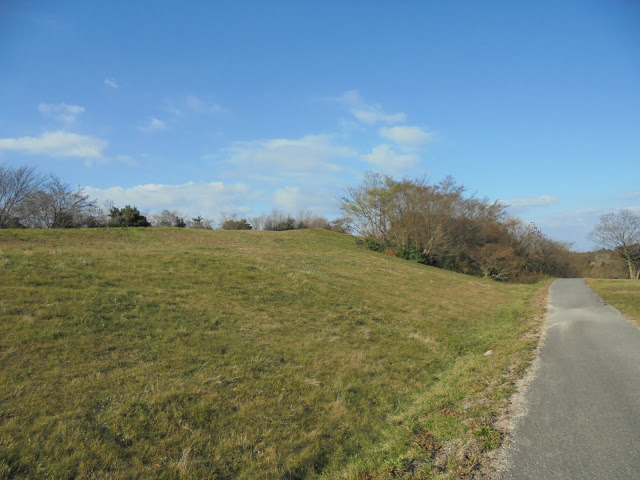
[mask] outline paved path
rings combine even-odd
[[[547,321],[547,340],[541,352],[539,369],[525,392],[521,408],[524,415],[517,419],[511,446],[503,451],[505,466],[501,479],[590,479],[640,479],[640,329],[628,322],[613,308],[602,303],[591,289],[581,279],[564,279],[553,282],[550,293],[550,311]]]

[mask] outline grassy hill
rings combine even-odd
[[[542,306],[531,302],[544,291],[544,285],[505,285],[419,265],[357,248],[352,237],[319,230],[280,232],[239,232],[152,228],[128,229],[0,231],[0,478],[244,478],[425,478],[436,474],[462,477],[476,465],[480,449],[496,447],[500,434],[492,427],[497,413],[513,390],[512,376],[522,370],[536,341],[528,335]]]

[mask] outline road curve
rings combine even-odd
[[[640,479],[640,330],[629,322],[615,309],[603,303],[582,279],[559,279],[552,284],[550,292],[550,308],[546,323],[547,333],[546,342],[541,351],[537,371],[526,390],[516,418],[510,445],[502,452],[501,480],[542,479]]]

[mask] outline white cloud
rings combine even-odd
[[[414,126],[397,126],[393,127],[385,127],[381,128],[379,133],[383,137],[393,141],[406,150],[419,150],[425,146],[432,138],[432,135],[424,131],[420,127]]]
[[[402,122],[406,120],[406,114],[401,112],[397,113],[389,114],[383,111],[382,107],[378,104],[367,104],[356,90],[346,92],[336,100],[346,106],[350,113],[361,122],[372,125],[379,123],[393,124]]]
[[[203,215],[211,217],[216,216],[223,211],[243,212],[248,210],[247,203],[256,197],[257,193],[251,191],[248,185],[241,183],[226,185],[222,182],[199,183],[189,182],[184,184],[175,185],[159,184],[148,184],[125,188],[119,186],[103,189],[91,187],[85,187],[85,193],[94,199],[101,201],[112,201],[116,206],[133,205],[139,208],[157,212],[167,209],[180,211],[190,215]]]
[[[32,137],[8,138],[0,139],[0,151],[13,151],[30,155],[43,155],[55,157],[78,157],[88,159],[93,159],[102,158],[102,152],[108,144],[106,141],[96,138],[69,133],[61,131],[55,132],[45,132],[39,137]]]
[[[364,160],[375,165],[385,172],[394,173],[400,173],[417,165],[419,161],[419,157],[415,154],[400,154],[393,150],[392,146],[387,144],[380,144],[382,145],[375,146],[370,154],[361,156]]]
[[[528,197],[524,197],[516,198],[508,200],[501,202],[512,208],[520,210],[537,207],[546,206],[556,203],[559,199],[557,197],[549,195],[539,195],[541,196]]]
[[[227,163],[243,175],[257,178],[277,180],[277,177],[283,177],[308,176],[312,174],[341,171],[342,167],[338,166],[338,160],[357,157],[357,153],[351,148],[333,143],[333,137],[328,135],[310,135],[297,139],[275,139],[247,142],[238,142],[223,152],[228,154]]]
[[[294,212],[300,209],[301,202],[300,189],[299,187],[285,187],[280,189],[279,189],[274,193],[273,200],[274,206],[288,212]]]
[[[84,112],[86,108],[76,105],[69,105],[65,103],[51,104],[40,103],[37,110],[47,118],[52,118],[67,124],[71,124],[75,122],[78,116]]]
[[[167,124],[163,121],[154,117],[150,117],[147,124],[138,128],[144,132],[151,133],[161,131],[167,129]]]
[[[119,86],[113,79],[107,78],[103,81],[105,85],[118,90]]]

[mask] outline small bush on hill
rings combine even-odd
[[[224,230],[252,230],[252,225],[248,223],[248,221],[244,218],[240,219],[228,219],[224,221],[220,227]]]
[[[129,205],[128,205],[121,209],[115,207],[111,207],[109,214],[110,219],[108,223],[108,227],[147,227],[152,226],[145,216],[141,215],[138,209]]]

